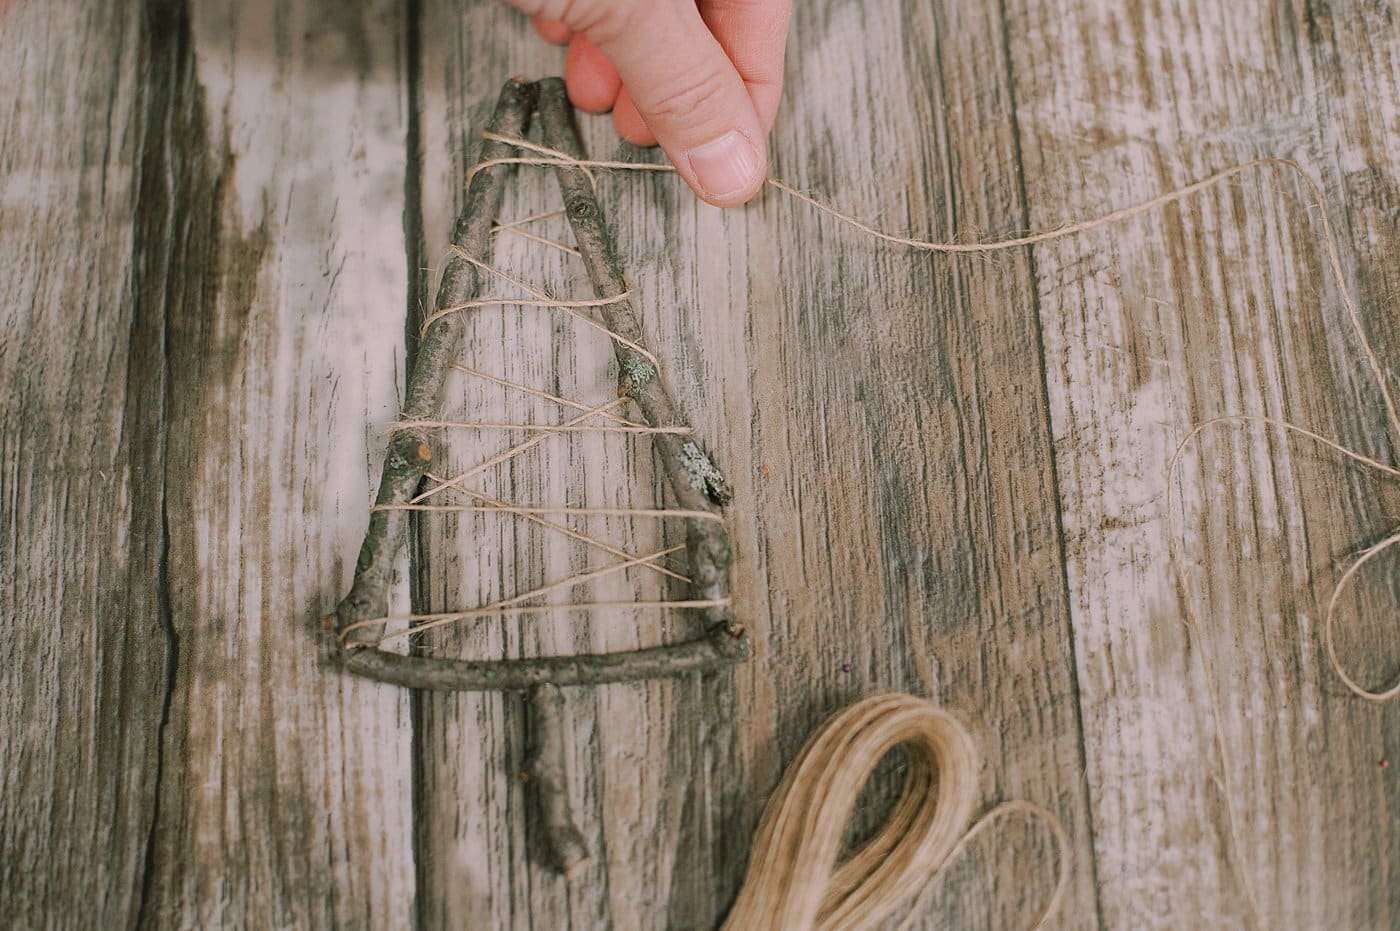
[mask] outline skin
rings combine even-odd
[[[734,206],[750,200],[762,186],[767,170],[766,140],[778,108],[783,76],[783,54],[792,0],[506,0],[530,16],[537,32],[547,41],[566,46],[565,79],[572,104],[588,113],[612,113],[613,125],[625,140],[641,146],[659,145],[697,195],[716,206]]]

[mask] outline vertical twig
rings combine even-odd
[[[373,511],[359,555],[352,587],[337,607],[334,625],[337,632],[356,622],[386,616],[394,563],[405,538],[408,511],[394,509]],[[404,420],[429,420],[438,418],[445,375],[461,341],[465,325],[458,314],[447,314],[434,321],[423,336],[407,386]],[[474,175],[452,233],[452,242],[464,252],[483,261],[488,260],[492,244],[491,227],[497,216],[512,166],[495,165]],[[406,504],[411,500],[434,456],[433,447],[425,431],[406,430],[396,433],[389,444],[375,504]],[[511,80],[503,87],[489,125],[503,135],[520,136],[525,132],[536,98],[537,85]],[[476,267],[457,254],[446,265],[435,304],[440,309],[460,304],[473,297],[480,284]],[[483,146],[481,160],[507,158],[518,150],[507,144],[488,140]],[[351,643],[374,644],[383,630],[378,625],[357,628],[348,636]]]
[[[525,771],[536,790],[539,808],[543,818],[543,829],[552,865],[570,878],[590,861],[590,853],[576,822],[568,791],[568,770],[565,740],[564,700],[561,690],[552,684],[543,684],[531,690],[529,702],[530,751]]]

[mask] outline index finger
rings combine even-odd
[[[771,130],[779,104],[784,72],[784,55],[791,10],[791,0],[699,0],[698,6],[701,16],[743,80],[765,131]]]

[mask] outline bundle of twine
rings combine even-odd
[[[927,700],[901,693],[869,697],[836,714],[810,738],[797,759],[790,765],[763,813],[743,887],[723,927],[731,931],[754,929],[813,929],[851,931],[878,923],[919,893],[959,847],[976,803],[977,753],[971,737],[957,720]],[[908,760],[902,793],[883,829],[851,857],[840,863],[845,827],[859,795],[879,760],[899,746]]]

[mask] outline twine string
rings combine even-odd
[[[437,420],[406,420],[396,423],[391,429],[390,434],[407,430],[447,428],[466,429],[482,431],[506,431],[562,433],[571,432],[603,432],[651,434],[691,435],[695,431],[689,427],[653,427],[646,425],[628,424],[574,425],[547,425],[509,422],[459,421]]]
[[[408,636],[467,618],[501,614],[504,609],[518,607],[520,603],[563,589],[567,589],[639,565],[652,562],[684,549],[684,543],[649,554],[633,557],[605,566],[594,567],[561,579],[471,610],[437,614],[427,619],[420,617],[417,623],[411,623],[408,628],[378,635],[372,642],[378,645],[388,640]],[[367,619],[347,625],[346,631],[384,623],[384,619]],[[532,606],[531,610],[568,610],[578,606],[566,604]]]
[[[1368,364],[1378,383],[1395,441],[1400,444],[1400,408],[1388,386],[1384,369],[1362,326],[1358,307],[1347,283],[1332,222],[1320,187],[1296,160],[1270,157],[1249,160],[1178,188],[1096,217],[1024,235],[988,241],[958,243],[898,235],[871,225],[820,200],[771,175],[765,183],[852,228],[878,240],[919,250],[944,254],[968,254],[1004,251],[1040,244],[1080,234],[1145,214],[1257,169],[1270,168],[1291,172],[1306,186],[1318,208],[1328,271],[1336,284]],[[600,160],[577,159],[561,151],[526,140],[486,130],[483,137],[537,153],[536,157],[525,156],[486,160],[477,164],[467,176],[496,164],[515,164],[557,167],[561,163],[584,170],[592,169],[675,172],[674,165]]]
[[[1099,229],[1164,207],[1255,170],[1270,169],[1292,174],[1304,185],[1318,211],[1326,271],[1334,282],[1361,351],[1380,394],[1393,445],[1400,450],[1400,408],[1381,361],[1368,336],[1342,263],[1338,238],[1320,186],[1294,159],[1267,157],[1244,162],[1178,188],[1089,219],[1023,235],[987,241],[958,243],[901,235],[877,228],[816,198],[771,175],[766,184],[877,240],[918,250],[943,254],[985,254],[1037,245]],[[1167,474],[1166,506],[1169,528],[1169,548],[1174,569],[1181,576],[1171,491],[1183,451],[1209,427],[1228,423],[1267,422],[1295,436],[1310,439],[1388,477],[1400,477],[1400,470],[1288,421],[1251,415],[1226,415],[1197,424],[1172,455]],[[1354,582],[1363,565],[1400,545],[1400,532],[1366,549],[1339,577],[1327,605],[1323,626],[1329,664],[1350,691],[1371,701],[1385,701],[1400,696],[1400,678],[1390,687],[1377,691],[1361,686],[1342,664],[1334,645],[1336,614],[1343,591]],[[527,140],[487,130],[483,136],[536,154],[480,162],[472,172],[500,163],[556,167],[561,163],[587,171],[591,169],[656,172],[676,172],[673,165],[584,159]]]
[[[744,885],[725,926],[837,929],[864,927],[890,916],[901,903],[914,899],[913,921],[931,883],[994,822],[1017,813],[1045,821],[1054,835],[1058,865],[1056,886],[1035,922],[1038,928],[1059,906],[1069,882],[1068,838],[1056,815],[1032,802],[1015,801],[996,806],[969,827],[978,770],[975,745],[951,716],[912,696],[877,696],[848,708],[816,733],[787,771],[763,815]],[[1326,271],[1334,282],[1368,368],[1378,386],[1392,442],[1400,449],[1400,413],[1385,371],[1367,335],[1342,264],[1336,235],[1319,184],[1293,159],[1260,158],[1220,171],[1184,186],[1094,218],[1009,238],[977,242],[944,242],[890,232],[870,225],[771,175],[767,185],[876,240],[934,254],[984,254],[1033,246],[1092,231],[1175,203],[1255,170],[1293,172],[1318,204]],[[502,510],[535,520],[547,513],[700,517],[698,513],[659,509],[516,508],[476,496],[477,505],[430,505],[423,502],[449,488],[465,489],[461,482],[550,438],[583,429],[645,427],[622,418],[617,409],[625,399],[594,406],[553,398],[577,413],[557,426],[419,421],[420,428],[513,429],[535,434],[500,455],[449,479],[431,477],[436,484],[402,507],[427,510]],[[909,761],[903,796],[878,836],[844,863],[837,864],[843,830],[861,788],[878,760],[893,746],[904,746]],[[1197,424],[1171,455],[1167,471],[1166,509],[1172,566],[1184,578],[1172,492],[1184,452],[1207,430],[1223,424],[1260,423],[1306,439],[1388,477],[1400,477],[1400,469],[1283,419],[1229,414]],[[507,304],[555,309],[568,313],[656,364],[655,356],[584,314],[585,309],[631,298],[630,291],[611,299],[566,302],[475,259],[464,257],[485,272],[516,285],[528,299],[485,298],[439,311],[425,323],[474,307]],[[531,141],[487,131],[484,136],[534,154],[480,161],[467,174],[504,164],[575,168],[595,180],[594,171],[675,172],[671,165],[580,159]],[[1330,664],[1350,690],[1373,702],[1400,696],[1400,683],[1381,691],[1369,691],[1344,669],[1333,642],[1338,601],[1363,567],[1400,544],[1399,531],[1364,550],[1339,577],[1328,603],[1322,632]],[[1208,651],[1198,650],[1211,697],[1233,858],[1242,857],[1229,777],[1230,765]],[[400,618],[417,625],[445,623],[489,611],[519,613],[610,607],[606,604],[526,607],[506,599],[470,612]],[[584,571],[583,576],[654,563],[660,552]],[[1260,904],[1245,870],[1240,873],[1256,926],[1262,924]],[[576,583],[576,575],[517,597],[520,601]],[[686,602],[626,603],[627,607],[676,607]],[[498,233],[519,227],[555,213],[499,226]],[[1185,620],[1194,632],[1199,628],[1188,599]]]
[[[556,301],[545,291],[474,257],[454,246],[454,251],[467,262],[524,290],[540,302],[537,306],[553,307],[561,310],[575,319],[644,357],[659,372],[663,367],[658,358],[642,345],[612,330],[602,322],[579,312],[579,308],[606,306],[630,300],[632,293],[630,289],[612,297],[575,301]],[[490,301],[487,303],[520,303],[516,301]]]
[[[539,433],[476,465],[452,477],[451,482],[442,482],[421,492],[410,500],[410,504],[417,504],[446,490],[453,484],[463,481],[510,460],[529,450],[540,446],[550,438],[561,434],[553,431]],[[627,403],[627,398],[617,398],[596,407],[586,409],[560,426],[569,427],[578,425],[592,418],[617,409]]]
[[[1017,813],[1044,821],[1053,835],[1057,864],[1055,886],[1031,928],[1038,928],[1058,906],[1069,883],[1068,837],[1057,815],[1034,803],[1019,800],[998,805],[972,822],[978,791],[978,753],[971,737],[957,719],[933,703],[911,695],[891,693],[867,697],[832,716],[811,737],[785,771],[760,820],[743,885],[723,928],[730,931],[775,927],[795,931],[853,931],[877,926],[903,906],[909,906],[904,928],[918,919],[925,898],[952,863],[997,821]],[[902,793],[878,833],[844,861],[840,861],[845,829],[862,790],[879,761],[898,746],[906,758]]]
[[[1358,305],[1343,269],[1337,237],[1319,184],[1293,159],[1261,158],[1228,168],[1181,187],[1094,218],[1028,234],[984,242],[943,242],[888,232],[841,211],[779,179],[769,176],[765,183],[873,239],[922,251],[946,254],[983,254],[1037,245],[1101,228],[1183,200],[1252,171],[1267,169],[1295,174],[1318,207],[1326,272],[1333,280],[1371,376],[1379,389],[1392,444],[1400,450],[1400,412],[1385,371],[1361,321]],[[1172,491],[1184,451],[1208,429],[1222,425],[1255,422],[1269,424],[1291,436],[1308,439],[1388,478],[1400,477],[1400,469],[1283,419],[1246,415],[1230,415],[1211,419],[1195,426],[1176,448],[1168,464],[1165,498],[1168,521],[1170,563],[1186,591]],[[1400,679],[1385,689],[1373,690],[1361,685],[1343,664],[1334,641],[1340,599],[1367,564],[1400,547],[1400,531],[1365,549],[1338,577],[1326,606],[1322,633],[1329,665],[1349,690],[1368,701],[1387,701],[1400,696]],[[487,132],[487,136],[536,154],[484,162],[476,170],[502,163],[548,166],[567,164],[589,173],[591,169],[673,173],[674,166],[576,159],[566,153],[520,139]],[[1209,650],[1197,650],[1211,697],[1217,755],[1221,763],[1229,832],[1235,859],[1242,856],[1230,786],[1230,752],[1225,741]],[[1256,927],[1264,924],[1260,902],[1246,871],[1241,870],[1242,883]],[[1183,611],[1188,628],[1200,635],[1190,599],[1184,600]]]
[[[518,516],[529,522],[555,531],[566,537],[597,549],[608,555],[626,559],[631,557],[630,553],[599,538],[585,534],[562,523],[547,520],[536,513],[521,513],[517,512]],[[456,484],[455,489],[490,506],[507,511],[511,507],[508,503],[488,495],[478,489]],[[664,565],[646,563],[639,567],[653,570],[659,574],[673,578],[684,584],[690,584],[692,580],[689,576],[673,570]],[[448,481],[428,472],[427,477],[436,481]]]
[[[471,368],[459,362],[453,362],[450,367],[467,375],[550,402],[579,411],[597,410],[585,404],[563,396],[556,395]],[[597,411],[599,416],[614,423],[635,426],[648,426],[647,424],[625,418],[610,411]]]
[[[550,424],[434,419],[401,419],[390,427],[390,433],[444,429],[524,433],[532,436],[450,478],[427,472],[423,477],[432,484],[405,503],[374,504],[370,513],[394,510],[433,513],[510,514],[601,551],[617,560],[469,610],[368,618],[343,627],[339,635],[343,643],[355,631],[383,625],[394,628],[360,644],[377,645],[462,621],[501,615],[527,616],[559,611],[623,608],[691,609],[727,606],[730,600],[678,599],[614,602],[578,602],[531,605],[521,604],[561,590],[566,590],[634,567],[649,570],[688,584],[691,579],[658,561],[685,548],[684,544],[639,556],[545,516],[656,518],[722,521],[722,516],[710,511],[679,508],[582,507],[557,505],[520,505],[502,501],[466,484],[468,479],[512,460],[553,437],[582,433],[610,433],[637,436],[694,434],[692,428],[674,425],[652,425],[624,417],[617,411],[631,400],[624,396],[593,405],[531,387],[453,361],[451,368],[472,377],[577,411],[564,423]],[[454,245],[452,251],[475,267],[518,288],[530,297],[485,297],[442,308],[425,318],[421,333],[446,316],[486,306],[536,307],[559,310],[643,356],[660,372],[660,362],[647,348],[615,331],[582,311],[630,300],[630,290],[608,298],[561,300],[539,287],[473,257]],[[494,226],[492,234],[524,232],[521,227],[563,214],[557,209]],[[447,489],[470,497],[474,503],[424,503]],[[526,238],[549,244],[578,256],[577,250],[530,233]]]
[[[497,507],[485,505],[450,504],[440,505],[403,504],[373,505],[370,512],[393,510],[432,513],[506,513],[513,514],[664,518],[673,517],[721,522],[723,518],[714,512],[699,510],[660,508],[636,508],[582,507],[558,505]]]
[[[581,258],[581,253],[576,249],[565,244],[524,229],[527,225],[564,215],[565,211],[562,207],[557,209],[529,216],[506,223],[497,222],[492,228],[492,235],[498,235],[503,232],[507,232],[530,241],[537,242],[561,252]]]

